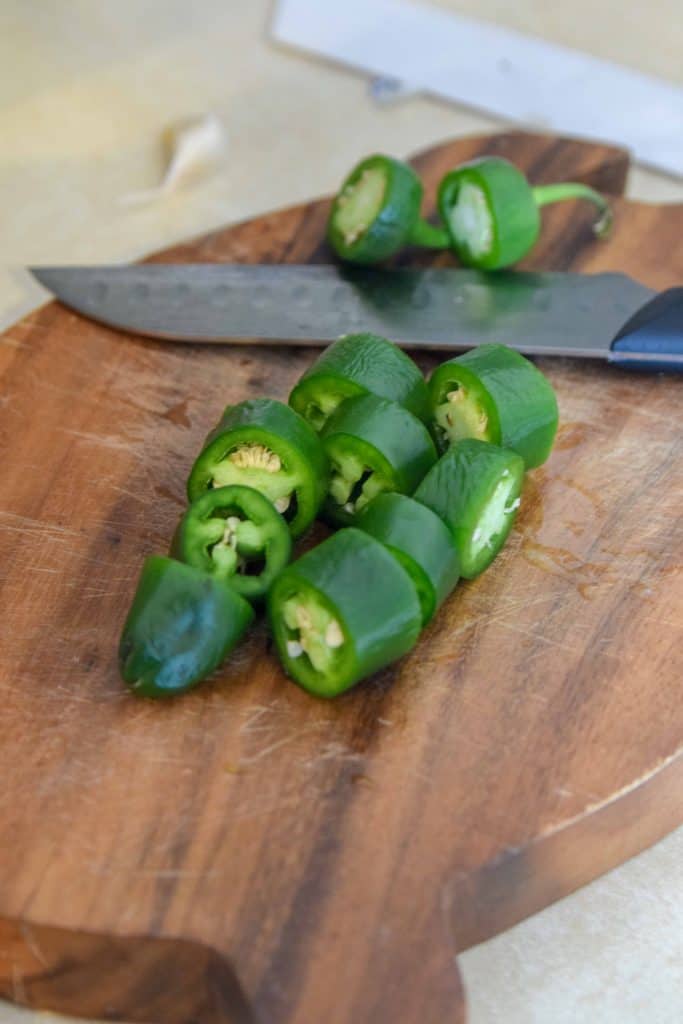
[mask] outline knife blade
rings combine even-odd
[[[121,266],[31,267],[34,277],[68,307],[109,326],[158,339],[192,342],[228,343],[248,340],[255,343],[321,345],[345,333],[369,331],[385,335],[404,347],[452,350],[489,342],[505,343],[527,354],[567,356],[606,360],[653,369],[679,369],[683,364],[683,287],[658,294],[620,272],[599,274],[506,272],[489,274],[473,270],[442,268],[385,270],[328,265],[146,264]],[[664,329],[657,326],[664,315]]]

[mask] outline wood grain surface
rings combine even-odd
[[[161,705],[132,699],[120,685],[115,656],[119,630],[144,556],[165,549],[183,504],[185,477],[204,436],[226,403],[262,393],[282,398],[314,355],[308,350],[162,344],[124,336],[49,304],[0,336],[0,443],[2,447],[0,518],[0,994],[21,1003],[111,1019],[169,1024],[441,1024],[465,1019],[455,954],[553,901],[640,850],[683,821],[683,676],[681,554],[681,381],[565,360],[542,363],[558,391],[562,421],[556,450],[545,467],[528,475],[519,519],[505,552],[482,578],[459,586],[409,657],[335,702],[316,701],[285,680],[261,624],[212,682],[185,698]],[[616,201],[616,228],[608,244],[592,240],[589,208],[573,203],[544,210],[543,237],[528,266],[546,269],[623,270],[660,289],[683,280],[683,209]],[[617,149],[513,132],[453,142],[416,158],[431,200],[439,173],[467,157],[496,151],[520,163],[536,183],[575,177],[617,194],[623,189],[628,159]],[[321,240],[329,203],[318,201],[223,230],[157,257],[172,260],[325,262],[330,256]]]

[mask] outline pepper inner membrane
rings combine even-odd
[[[486,411],[469,389],[457,381],[452,381],[447,384],[448,389],[444,396],[445,400],[435,408],[435,419],[439,441],[450,443],[469,438],[491,441],[490,424]]]
[[[486,503],[481,512],[477,526],[471,535],[470,544],[471,557],[475,558],[487,551],[494,550],[497,546],[500,536],[507,533],[508,525],[507,518],[513,514],[520,504],[520,498],[517,493],[518,487],[517,478],[511,474],[509,470],[505,469],[491,496]]]
[[[275,508],[289,522],[296,514],[297,505],[295,492],[299,482],[296,474],[288,471],[280,456],[265,445],[258,443],[241,443],[226,453],[224,457],[213,466],[210,487],[218,487],[237,484],[251,487],[258,491],[271,501]]]
[[[314,428],[317,432],[321,430],[331,415],[345,398],[343,394],[322,389],[315,392],[311,399],[306,405],[304,411],[304,417]]]
[[[330,498],[346,512],[352,515],[358,512],[370,502],[377,494],[391,489],[392,485],[379,471],[367,464],[351,452],[345,451],[335,452],[330,445],[328,452],[330,459],[330,482],[328,491]]]
[[[268,529],[255,523],[245,515],[241,509],[232,506],[225,508],[212,510],[211,516],[202,525],[201,533],[208,553],[217,566],[227,574],[260,575],[265,568],[267,559],[267,546],[270,536]]]
[[[378,168],[366,167],[357,180],[346,185],[337,198],[335,214],[335,225],[342,234],[345,244],[349,246],[354,244],[376,219],[381,211],[387,184],[385,173]]]
[[[340,623],[313,595],[296,593],[285,601],[282,606],[282,618],[287,630],[287,654],[292,659],[306,657],[315,671],[325,675],[331,670],[345,642],[344,634]]]
[[[484,190],[472,182],[464,181],[458,187],[454,202],[448,213],[449,224],[452,234],[458,245],[463,247],[473,258],[485,257],[492,249],[494,240],[494,229],[488,201]]]

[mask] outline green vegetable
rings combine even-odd
[[[442,520],[426,506],[407,496],[393,493],[383,493],[374,498],[360,514],[357,521],[358,527],[383,543],[409,574],[416,588],[421,606],[423,624],[427,624],[457,583],[460,573],[459,557],[453,536]]]
[[[342,529],[289,565],[275,581],[268,595],[268,611],[277,649],[285,670],[300,686],[318,696],[332,697],[343,692],[365,677],[394,661],[412,648],[420,632],[421,610],[415,588],[409,576],[386,548],[372,537],[356,529]]]
[[[316,361],[306,370],[289,396],[289,404],[317,430],[321,430],[330,415],[345,398],[369,393],[397,402],[423,421],[428,421],[430,413],[429,394],[423,377],[415,362],[392,342],[374,334],[363,333],[343,336],[323,351]]]
[[[155,698],[172,696],[184,692],[216,669],[241,638],[254,617],[251,605],[229,586],[205,572],[166,557],[152,556],[145,561],[135,596],[123,629],[119,649],[119,665],[122,678],[136,695]]]
[[[610,229],[612,217],[609,204],[603,196],[584,184],[571,182],[532,187],[519,169],[507,160],[497,157],[483,157],[461,165],[443,178],[438,191],[438,209],[449,234],[452,247],[463,264],[487,270],[503,268],[521,260],[535,244],[540,230],[540,206],[572,198],[584,198],[598,207],[599,217],[594,227],[596,235],[604,237]]]
[[[432,374],[429,385],[433,414],[434,433],[441,448],[464,438],[474,438],[512,449],[522,456],[528,469],[541,465],[550,453],[558,426],[558,408],[554,391],[546,377],[527,359],[515,350],[502,345],[486,343],[440,365]]]
[[[479,440],[468,439],[456,442],[428,472],[413,497],[436,513],[452,532],[460,558],[461,575],[467,579],[473,578],[487,568],[503,545],[510,531],[519,505],[524,472],[524,461],[516,453]]]
[[[232,485],[208,490],[194,501],[185,514],[176,533],[173,552],[179,559],[230,584],[236,592],[251,600],[263,598],[273,580],[289,561],[291,550],[291,540],[287,524],[268,499],[252,488],[238,485]]]
[[[386,259],[408,244],[439,248],[446,248],[449,243],[447,232],[420,219],[420,209],[424,190],[419,178],[410,166],[396,159],[381,155],[374,155],[365,159],[352,170],[333,201],[327,229],[328,241],[339,257],[346,261],[358,264],[373,264]]]
[[[335,525],[350,525],[357,514],[373,497],[383,491],[411,493],[436,459],[436,453],[431,437],[422,423],[407,410],[395,403],[372,395],[362,395],[345,400],[328,420],[321,434],[323,445],[330,464],[330,479],[328,495],[323,505],[323,515]]]
[[[187,487],[189,500],[193,501],[208,489],[236,484],[251,487],[267,497],[286,520],[293,537],[300,536],[315,518],[327,488],[328,473],[326,460],[320,440],[310,425],[292,409],[278,401],[263,398],[246,401],[227,407],[219,424],[207,437],[204,448],[192,468]]]

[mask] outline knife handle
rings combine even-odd
[[[659,294],[650,300],[627,321],[611,343],[610,363],[626,368],[676,372],[683,372],[683,287],[674,287]]]

